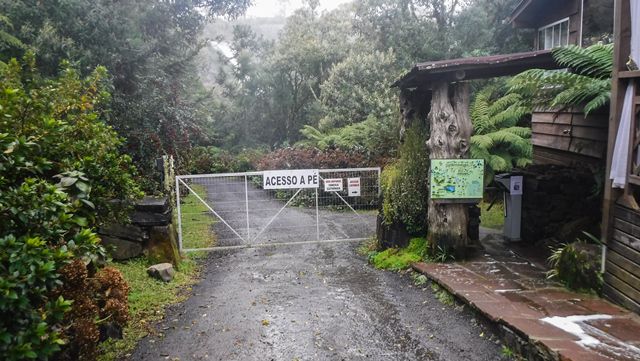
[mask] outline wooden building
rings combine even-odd
[[[431,85],[444,81],[453,83],[473,79],[510,75],[532,68],[558,69],[547,48],[570,44],[587,46],[599,40],[614,41],[614,65],[610,108],[607,112],[585,116],[578,108],[561,111],[537,109],[532,120],[534,151],[534,162],[541,164],[577,164],[606,165],[602,219],[602,240],[606,243],[603,296],[640,314],[640,70],[629,70],[640,63],[640,0],[614,0],[596,0],[523,0],[514,11],[509,20],[517,27],[534,29],[533,52],[419,63],[393,85],[401,89],[401,108],[405,124],[418,116],[424,116],[432,95]],[[618,169],[623,168],[622,184],[618,173],[615,186],[611,178]],[[628,122],[620,122],[625,110],[629,112]],[[606,37],[611,24],[613,39]],[[629,61],[632,52],[635,63]],[[620,136],[626,132],[626,140]]]
[[[607,158],[607,179],[603,207],[603,234],[607,248],[604,279],[604,293],[606,297],[640,314],[640,208],[637,203],[640,196],[640,169],[639,165],[640,125],[638,117],[640,110],[640,99],[637,95],[640,84],[640,70],[630,70],[627,64],[631,55],[636,62],[640,59],[640,23],[631,24],[634,20],[640,22],[640,3],[636,0],[615,0],[614,51],[614,65],[609,124],[609,132]],[[625,98],[628,98],[627,102],[625,110]]]
[[[508,19],[517,28],[533,29],[532,47],[537,50],[550,49],[561,46],[572,45],[587,46],[599,40],[607,41],[611,39],[601,39],[611,32],[613,17],[613,0],[522,0]],[[595,112],[586,117],[581,109],[538,109],[532,113],[532,128],[533,158],[534,164],[549,164],[568,165],[579,164],[599,167],[603,166],[606,152],[608,121],[608,111]]]

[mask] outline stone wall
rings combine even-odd
[[[169,262],[176,265],[179,258],[177,247],[177,235],[172,220],[172,208],[167,198],[145,197],[135,205],[130,217],[130,224],[111,224],[100,227],[98,231],[103,243],[109,250],[114,260],[125,260],[145,255],[154,263]]]
[[[594,195],[597,190],[596,176],[587,168],[562,166],[558,165],[531,165],[523,171],[524,181],[522,211],[522,239],[526,241],[535,241],[553,237],[562,242],[571,242],[584,231],[597,235],[601,216],[601,195]]]

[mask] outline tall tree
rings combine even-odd
[[[36,51],[39,68],[47,75],[55,74],[61,61],[67,58],[85,73],[99,65],[105,65],[109,71],[113,88],[112,110],[108,120],[120,134],[128,138],[127,148],[143,171],[152,170],[154,158],[162,154],[173,154],[180,158],[186,149],[203,136],[207,118],[204,112],[202,88],[196,75],[194,58],[203,43],[197,38],[205,18],[199,10],[204,8],[212,15],[237,14],[245,9],[248,4],[246,0],[179,0],[165,1],[125,0],[121,1],[97,0],[55,0],[49,1],[27,0],[0,0],[0,6],[13,24],[14,30],[12,34]],[[4,56],[18,56],[21,49],[13,49]]]

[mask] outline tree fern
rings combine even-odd
[[[557,107],[565,108],[575,106],[582,106],[586,115],[606,105],[610,101],[611,83],[610,79],[613,66],[613,44],[604,45],[596,44],[586,48],[581,48],[577,46],[570,46],[554,49],[553,54],[554,58],[560,65],[568,67],[570,71],[552,71],[537,69],[528,70],[512,78],[509,84],[511,94],[518,94],[524,99],[530,99],[533,106]]]
[[[6,15],[0,14],[0,48],[8,46],[18,48],[23,48],[24,44],[16,37],[10,34],[6,29],[12,30],[13,26],[10,20]]]
[[[531,134],[531,128],[518,126],[522,119],[530,113],[530,109],[518,93],[505,94],[498,86],[489,86],[478,92],[473,103],[470,108],[470,113],[474,129],[474,133],[471,138],[470,154],[472,158],[485,159],[486,173],[485,182],[492,181],[495,172],[509,171],[515,166],[522,167],[531,163],[532,147],[530,140]]]

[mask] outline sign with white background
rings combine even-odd
[[[361,185],[360,178],[358,177],[356,178],[348,178],[348,196],[354,197],[362,195],[361,194]]]
[[[267,190],[274,189],[287,189],[310,188],[319,188],[319,177],[317,169],[308,169],[306,170],[283,170],[263,171],[263,189]]]
[[[324,191],[327,192],[333,191],[335,192],[344,190],[343,189],[343,182],[342,178],[334,178],[330,179],[325,179],[323,180],[324,186]]]

